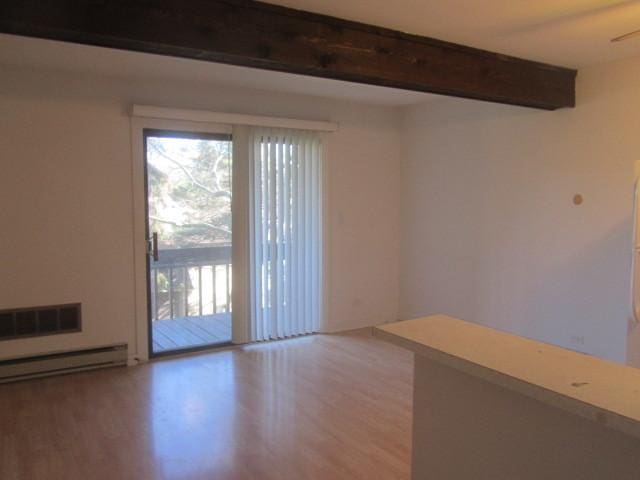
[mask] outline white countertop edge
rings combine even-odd
[[[570,413],[592,421],[640,439],[640,422],[607,409],[587,403],[572,397],[497,371],[437,349],[384,330],[378,327],[373,327],[373,336],[389,342],[418,354],[438,363],[515,392]]]

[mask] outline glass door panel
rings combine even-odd
[[[155,355],[214,346],[231,342],[231,281],[232,269],[231,254],[232,144],[230,135],[154,130],[144,130],[147,189],[147,224],[149,241],[148,272],[150,353]]]

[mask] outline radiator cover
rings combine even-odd
[[[41,377],[115,366],[123,366],[127,364],[128,345],[123,343],[86,349],[51,353],[42,355],[14,358],[0,361],[0,383],[3,383]]]

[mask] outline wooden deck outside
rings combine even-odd
[[[152,321],[153,337],[153,352],[158,353],[206,345],[223,343],[231,341],[231,314],[227,313],[220,314],[185,317],[163,320]]]

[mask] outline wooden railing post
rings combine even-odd
[[[219,266],[223,267],[225,291],[224,303],[222,311],[226,313],[231,313],[231,277],[232,272],[231,251],[231,245],[220,245],[218,246],[161,250],[159,261],[152,261],[150,268],[151,293],[152,303],[151,309],[153,320],[161,320],[164,315],[168,313],[168,319],[191,316],[189,296],[193,288],[188,287],[191,282],[190,269],[197,268],[197,315],[201,316],[206,314],[203,299],[205,286],[203,280],[202,269],[210,266],[212,271],[211,282],[212,314],[218,314],[217,278]],[[166,287],[167,299],[162,299],[162,293],[161,278],[166,279]],[[162,272],[168,272],[167,276]]]

